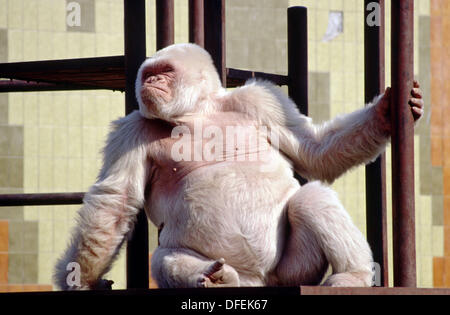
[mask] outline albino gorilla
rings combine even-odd
[[[321,282],[330,263],[333,273],[323,283],[330,286],[370,286],[372,279],[372,254],[364,236],[355,226],[334,191],[318,181],[331,182],[354,166],[371,161],[383,151],[390,135],[390,112],[389,89],[366,107],[318,126],[298,111],[296,105],[275,86],[267,82],[251,80],[242,87],[229,91],[223,89],[209,54],[198,46],[191,44],[178,44],[163,49],[143,63],[138,73],[135,89],[140,109],[115,122],[104,151],[104,164],[97,181],[86,194],[69,247],[56,266],[55,281],[61,289],[89,289],[103,287],[101,278],[108,270],[132,227],[139,209],[144,208],[151,221],[161,229],[160,245],[152,255],[151,273],[160,287],[271,286],[313,285]],[[423,114],[422,92],[415,81],[409,104],[415,121]],[[70,262],[78,263],[81,269],[80,286],[71,286],[67,280]],[[314,181],[302,186],[294,179],[293,169],[304,177]]]

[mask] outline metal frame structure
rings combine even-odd
[[[394,127],[392,139],[393,155],[394,251],[394,285],[414,288],[416,284],[414,226],[414,214],[413,123],[406,106],[413,75],[413,0],[393,1],[392,14],[392,57],[393,107],[392,114]],[[125,91],[126,114],[137,109],[134,92],[134,82],[139,65],[146,58],[145,43],[145,0],[124,0],[125,54],[120,56],[0,64],[0,77],[11,80],[0,80],[0,92],[49,91],[84,89],[105,89]],[[189,40],[207,49],[211,54],[224,86],[233,87],[243,84],[247,79],[255,77],[273,81],[276,85],[287,85],[290,97],[298,104],[301,113],[308,114],[307,8],[301,7],[288,8],[288,76],[226,68],[225,54],[225,0],[189,0]],[[367,228],[368,240],[373,250],[375,259],[382,267],[382,285],[387,287],[387,235],[386,224],[385,159],[384,155],[366,169],[367,215]],[[380,5],[382,25],[370,28],[365,22],[365,44],[366,102],[384,90],[384,0],[370,1],[366,0],[364,5],[375,2]],[[148,262],[148,234],[145,213],[141,211],[132,237],[127,246],[127,288],[147,289],[149,269]],[[84,193],[53,193],[49,194],[20,194],[0,195],[0,206],[81,204]],[[299,294],[450,294],[450,290],[424,289],[372,288],[361,289],[310,287],[300,287]],[[156,0],[157,50],[174,43],[174,0]]]
[[[366,194],[366,228],[367,238],[372,250],[374,261],[379,263],[380,267],[380,281],[382,286],[387,286],[388,282],[388,249],[387,226],[386,185],[386,158],[384,152],[374,162],[366,166],[365,172],[366,176],[365,180]],[[385,85],[385,0],[365,0],[364,28],[365,74],[365,103],[367,104],[373,100],[376,96],[384,92]],[[367,23],[367,19],[370,13],[367,9],[368,4],[378,3],[380,10],[380,23],[379,27],[375,27],[371,26]]]

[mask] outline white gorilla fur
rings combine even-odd
[[[109,269],[127,235],[131,232],[139,209],[144,208],[151,221],[157,226],[164,225],[160,237],[160,245],[153,254],[151,267],[153,276],[160,287],[253,286],[319,284],[330,263],[334,272],[323,284],[334,286],[370,286],[372,279],[372,255],[365,238],[355,226],[334,192],[319,181],[331,182],[351,168],[374,159],[385,147],[390,135],[382,127],[375,109],[382,96],[366,107],[318,126],[298,111],[296,105],[275,86],[268,82],[251,80],[241,87],[231,91],[223,89],[209,54],[194,44],[178,44],[163,49],[142,64],[136,80],[136,93],[140,109],[114,122],[104,152],[104,163],[97,181],[86,194],[69,247],[55,267],[55,282],[61,289],[89,289],[98,286],[100,279]],[[272,172],[261,172],[254,166],[241,167],[238,162],[212,163],[190,169],[187,163],[174,165],[164,144],[174,125],[190,124],[192,117],[214,121],[221,117],[253,122],[276,130],[279,140],[279,149],[271,148],[276,167]],[[164,78],[171,89],[172,96],[150,96],[142,73],[170,65]],[[81,265],[81,287],[69,287],[66,278],[69,273],[65,268],[71,261]],[[301,187],[293,176],[293,168],[305,178],[316,180]],[[176,168],[189,170],[174,180],[168,174]]]

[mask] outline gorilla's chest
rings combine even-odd
[[[256,125],[254,121],[243,119],[241,114],[233,113],[221,113],[221,116],[200,116],[187,118],[180,124],[172,127],[170,131],[152,144],[151,154],[152,166],[153,179],[175,183],[199,168],[210,167],[219,164],[223,167],[251,167],[258,166],[269,161],[274,149],[269,145],[267,128],[262,128]]]

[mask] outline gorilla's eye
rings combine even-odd
[[[174,71],[174,68],[172,66],[168,65],[167,65],[163,67],[161,72],[163,73],[172,72]]]

